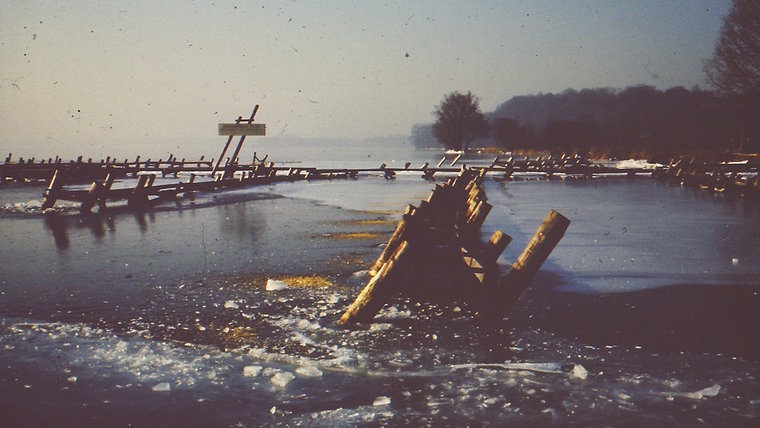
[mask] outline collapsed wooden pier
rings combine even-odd
[[[383,173],[388,179],[401,172],[419,172],[422,178],[432,180],[437,173],[457,173],[462,155],[457,155],[450,163],[445,155],[437,165],[431,166],[428,162],[416,168],[409,163],[402,167],[391,167],[383,164],[375,168],[345,168],[321,169],[308,167],[296,168],[267,163],[268,155],[259,160],[255,153],[251,163],[241,163],[238,148],[232,157],[224,157],[207,159],[203,156],[196,160],[180,159],[171,153],[167,159],[143,159],[139,155],[132,160],[117,160],[114,156],[94,161],[91,157],[85,160],[80,156],[74,160],[65,161],[59,156],[47,159],[23,158],[14,159],[11,152],[0,166],[0,182],[11,181],[22,182],[49,181],[57,171],[66,177],[66,182],[80,184],[104,179],[109,175],[116,180],[148,174],[163,177],[176,177],[180,174],[215,175],[218,171],[226,179],[238,174],[255,172],[264,166],[281,174],[294,170],[308,174],[313,178],[319,175],[330,175],[334,178],[354,178],[361,173]],[[499,174],[507,179],[515,173],[539,173],[549,178],[563,174],[590,177],[607,174],[635,175],[648,174],[652,171],[641,168],[612,168],[594,163],[587,159],[566,156],[529,159],[510,156],[504,159],[496,156],[487,167],[489,173]]]
[[[667,167],[656,170],[653,174],[654,177],[683,186],[697,188],[715,193],[735,195],[749,199],[760,199],[760,161],[753,162],[749,161],[731,163],[702,161],[692,157],[685,157],[672,161]]]
[[[497,320],[510,309],[565,233],[570,221],[555,211],[551,211],[528,245],[506,274],[501,274],[497,261],[512,239],[500,230],[495,231],[487,242],[480,241],[480,230],[492,207],[488,202],[483,185],[486,169],[464,168],[456,177],[436,186],[427,198],[416,207],[411,205],[407,208],[384,249],[370,270],[371,279],[338,321],[338,325],[351,326],[357,323],[368,323],[395,294],[412,293],[433,282],[432,293],[449,295],[441,285],[446,281],[459,289],[457,294],[475,303],[484,317]]]
[[[266,162],[267,156],[260,160],[254,153],[254,161],[249,164],[240,164],[238,158],[228,159],[223,165],[212,161],[178,161],[172,157],[167,161],[139,161],[139,157],[133,162],[117,163],[110,161],[101,164],[93,163],[63,163],[64,167],[54,169],[44,196],[42,210],[52,208],[59,199],[81,203],[81,212],[90,212],[95,206],[105,210],[109,201],[127,201],[129,206],[138,209],[147,207],[151,203],[158,203],[198,192],[213,191],[290,181],[357,178],[361,175],[369,174],[380,175],[387,179],[394,179],[398,173],[418,173],[424,179],[433,181],[436,174],[452,174],[460,172],[467,165],[457,166],[458,156],[449,165],[444,165],[445,155],[435,167],[427,163],[413,168],[409,162],[402,167],[390,167],[385,164],[372,168],[328,168],[276,166],[273,162]],[[580,173],[588,177],[596,173],[610,173],[610,169],[587,165],[581,173],[577,161],[570,158],[560,161],[541,160],[539,164],[509,158],[502,162],[497,156],[490,164],[479,168],[483,175],[492,174],[508,180],[514,172],[532,172],[547,168],[558,173]],[[157,177],[179,178],[179,174],[189,177],[182,181],[165,184],[154,184]],[[137,178],[133,188],[113,187],[115,182],[125,178]],[[90,188],[86,190],[76,187],[87,174],[98,178],[92,179]],[[621,174],[638,174],[639,170],[614,171]]]

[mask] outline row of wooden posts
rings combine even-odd
[[[750,199],[760,199],[760,162],[751,163],[747,162],[730,164],[702,161],[692,157],[685,157],[673,161],[665,168],[656,170],[652,175],[658,178],[684,186],[693,187],[717,193],[727,193]]]
[[[211,160],[206,160],[204,156],[196,160],[177,159],[172,153],[167,159],[143,160],[138,155],[132,162],[126,159],[119,161],[114,157],[94,161],[90,158],[84,161],[81,155],[75,160],[65,162],[59,157],[38,161],[34,158],[13,160],[11,153],[0,166],[0,181],[49,181],[56,171],[64,171],[69,183],[83,183],[101,180],[110,175],[116,179],[128,177],[135,177],[141,174],[154,174],[163,177],[171,176],[176,177],[181,173],[212,174],[218,171],[223,173],[224,178],[230,178],[237,173],[245,173],[250,172],[266,163],[267,156],[260,160],[255,153],[251,163],[241,163],[236,152],[234,158],[227,157],[223,162]],[[488,166],[489,172],[502,174],[506,178],[510,178],[513,173],[538,173],[550,178],[557,174],[592,176],[603,174],[626,174],[630,176],[650,172],[641,168],[610,168],[580,157],[563,155],[558,157],[540,157],[533,159],[509,156],[505,158],[495,157]],[[354,177],[361,172],[381,171],[388,178],[392,178],[397,172],[410,171],[420,172],[423,178],[432,180],[434,175],[439,172],[457,172],[461,163],[461,153],[451,161],[445,155],[435,167],[429,163],[413,168],[409,162],[402,167],[388,167],[383,164],[379,168],[357,169],[321,169],[321,173],[336,176]],[[288,172],[292,167],[269,165],[281,172]],[[310,170],[316,174],[316,168],[301,168],[305,171]]]
[[[338,321],[339,326],[350,326],[360,323],[369,323],[388,301],[401,294],[420,294],[431,296],[461,296],[475,305],[484,318],[499,319],[510,309],[565,233],[570,221],[554,210],[549,213],[530,242],[508,272],[502,274],[497,261],[513,238],[497,229],[485,243],[481,239],[481,228],[492,207],[488,202],[483,185],[486,169],[462,169],[458,176],[435,186],[430,195],[417,206],[408,206],[381,254],[370,269],[370,280]]]
[[[42,210],[52,208],[59,199],[80,202],[82,212],[89,212],[95,207],[105,208],[108,201],[126,200],[129,206],[139,209],[144,208],[154,201],[173,200],[180,195],[186,195],[194,192],[216,190],[283,181],[357,178],[360,173],[378,173],[391,180],[400,172],[419,172],[424,179],[433,180],[436,173],[456,173],[468,167],[456,165],[460,158],[460,154],[450,162],[445,155],[434,167],[427,162],[416,168],[408,162],[402,167],[388,167],[385,163],[375,168],[327,168],[275,166],[273,162],[266,163],[267,156],[260,160],[254,153],[254,163],[248,164],[227,161],[216,175],[214,170],[218,167],[212,167],[213,162],[199,161],[178,161],[171,155],[168,161],[161,161],[140,163],[139,156],[134,163],[114,163],[109,159],[103,164],[77,162],[58,164],[60,168],[55,169],[43,197]],[[503,161],[497,156],[489,165],[480,169],[484,173],[497,173],[509,178],[514,171],[529,171],[542,166],[553,165],[557,170],[556,161],[542,160],[538,165],[529,161],[521,161],[511,157]],[[100,166],[106,174],[102,178],[93,179],[89,190],[67,189],[66,186],[80,182],[86,168],[97,168],[97,173],[90,171],[91,175],[100,175]],[[157,185],[153,184],[159,173],[163,178],[170,174],[176,177],[179,172],[190,174],[190,181]],[[135,187],[112,189],[113,182],[128,175],[139,177]],[[562,159],[566,168],[588,163],[573,158]],[[212,180],[194,181],[197,174],[211,175]]]
[[[167,159],[153,160],[149,158],[144,160],[138,155],[133,161],[126,159],[122,161],[110,156],[95,162],[91,157],[86,160],[81,155],[74,160],[65,161],[60,157],[37,160],[33,158],[20,158],[14,162],[12,153],[6,157],[4,164],[0,164],[0,181],[49,181],[56,171],[64,170],[70,182],[87,182],[104,179],[109,174],[115,178],[134,177],[142,173],[151,173],[162,176],[175,175],[181,172],[202,172],[211,171],[213,164],[213,159],[205,161],[205,155],[196,160],[177,159],[172,153]]]
[[[108,173],[103,180],[94,180],[88,190],[74,189],[67,189],[66,185],[70,184],[67,170],[56,170],[43,195],[42,210],[53,208],[58,200],[64,200],[80,202],[80,212],[87,213],[97,206],[102,210],[106,208],[109,201],[126,201],[128,206],[136,210],[144,209],[152,204],[170,200],[175,200],[180,196],[187,196],[196,192],[205,192],[278,182],[303,180],[308,175],[299,169],[291,169],[288,174],[277,174],[277,169],[270,165],[259,163],[241,173],[238,177],[226,178],[223,174],[216,175],[210,180],[196,180],[197,174],[191,173],[187,181],[155,185],[157,174],[143,173],[137,176],[137,181],[133,187],[112,188],[117,175]]]
[[[136,184],[132,187],[112,188],[117,179],[123,177],[123,170],[111,170],[101,179],[93,180],[88,190],[69,187],[78,184],[77,176],[72,176],[70,168],[56,169],[43,195],[42,210],[53,208],[58,200],[67,200],[81,203],[80,210],[84,213],[90,212],[96,206],[102,210],[106,208],[109,201],[127,201],[127,205],[135,209],[143,209],[154,203],[171,200],[198,192],[223,190],[278,182],[310,180],[357,178],[360,173],[380,173],[387,179],[394,179],[398,171],[420,171],[423,177],[431,180],[436,173],[455,173],[465,167],[454,167],[454,161],[447,167],[431,167],[426,163],[418,168],[412,168],[409,162],[402,168],[390,168],[385,163],[375,168],[348,169],[344,168],[285,167],[275,166],[273,162],[265,163],[267,156],[260,160],[254,155],[255,163],[244,165],[227,163],[218,174],[213,174],[211,167],[182,168],[182,172],[189,173],[189,181],[164,184],[154,184],[158,175],[152,170],[138,170]],[[201,174],[205,175],[202,180],[195,180]],[[162,176],[167,175],[163,170]]]

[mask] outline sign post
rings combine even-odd
[[[240,115],[234,123],[219,123],[218,128],[219,135],[227,135],[228,139],[219,157],[215,166],[212,171],[212,177],[216,174],[234,136],[240,136],[238,144],[230,160],[230,164],[225,167],[225,171],[222,178],[230,178],[234,173],[234,165],[236,165],[239,154],[246,136],[262,136],[266,135],[266,124],[253,123],[254,118],[260,105],[256,104],[250,118],[244,119]]]

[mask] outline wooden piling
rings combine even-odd
[[[139,175],[138,181],[136,185],[133,189],[129,198],[128,199],[128,205],[136,209],[141,209],[146,205],[148,201],[148,197],[145,189],[148,183],[149,177],[148,175]],[[151,175],[150,177],[155,177]]]
[[[462,155],[462,153],[458,153],[450,164],[450,166],[453,166],[458,162]]]
[[[476,238],[486,218],[493,207],[487,202],[480,200],[477,204],[471,215],[467,219],[463,230],[463,234],[466,239],[471,239]]]
[[[103,183],[99,183],[94,180],[91,186],[87,193],[83,198],[80,208],[80,212],[88,214],[97,203],[102,211],[106,206],[105,201],[112,185],[114,181],[114,177],[109,173]]]
[[[337,323],[342,326],[350,326],[360,322],[369,322],[379,311],[391,295],[398,279],[402,275],[400,272],[404,267],[404,259],[409,250],[409,245],[408,241],[403,241],[394,252],[390,258],[385,262],[380,270],[373,277],[342,316]]]
[[[500,282],[498,291],[501,298],[498,302],[501,311],[507,311],[513,307],[521,294],[538,271],[554,248],[559,243],[571,221],[553,209],[546,217],[526,247],[518,258],[513,264],[511,269]]]
[[[412,205],[408,205],[401,219],[397,225],[391,237],[378,258],[368,272],[373,276],[377,275],[383,266],[391,257],[402,243],[407,241],[413,233],[419,222],[419,215],[415,216],[417,208]]]
[[[508,235],[501,231],[497,230],[492,235],[481,251],[480,260],[484,263],[495,265],[500,256],[512,240],[511,236]]]
[[[64,174],[61,169],[56,169],[50,182],[48,187],[44,193],[43,198],[43,203],[41,207],[42,211],[53,207],[58,198],[58,195],[63,186],[65,180],[63,176]]]

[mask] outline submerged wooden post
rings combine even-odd
[[[513,264],[512,268],[500,282],[498,292],[504,298],[498,303],[504,311],[511,309],[517,301],[520,295],[548,257],[554,248],[559,243],[571,221],[553,209],[546,217],[523,252]]]

